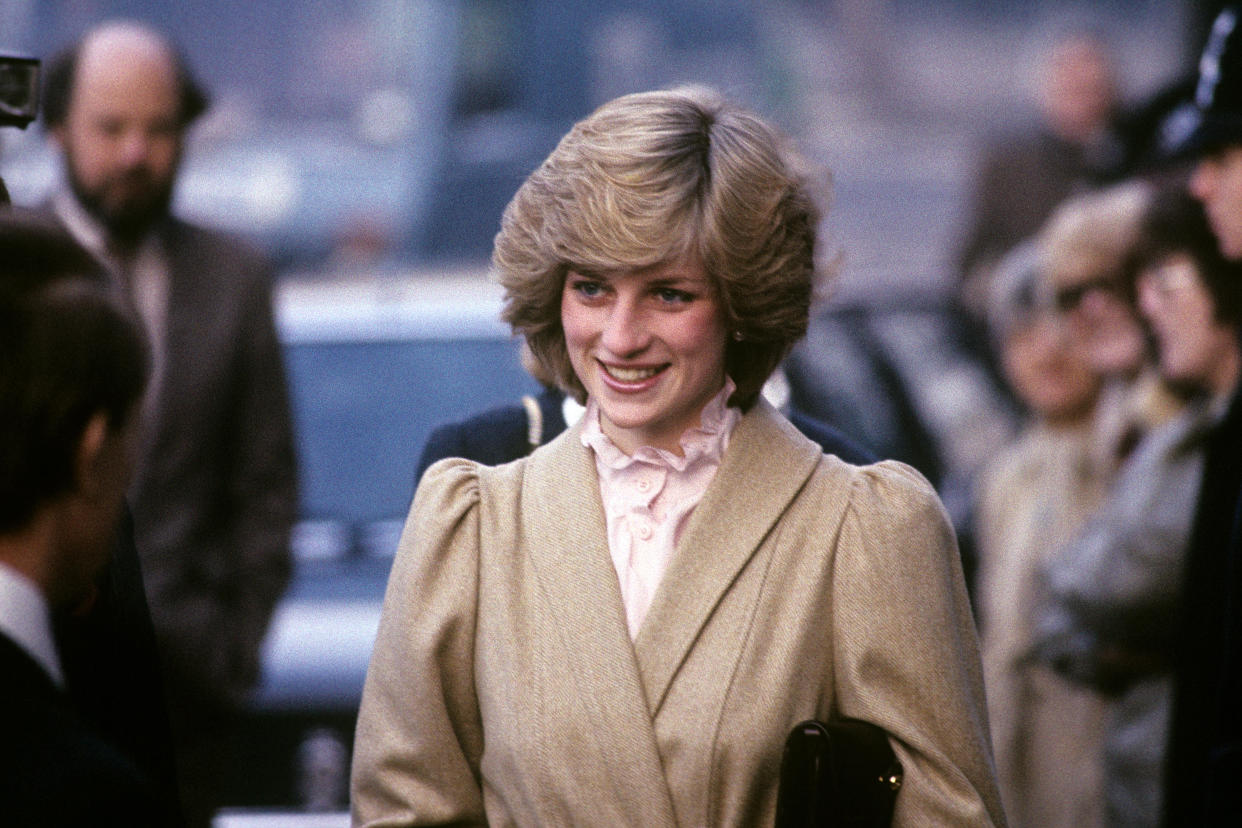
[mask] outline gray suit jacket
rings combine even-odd
[[[431,467],[419,488],[392,573],[357,727],[352,789],[355,825],[381,826],[434,824],[712,826],[772,824],[783,739],[798,720],[839,715],[868,719],[886,729],[907,772],[895,819],[902,825],[984,825],[1004,823],[991,758],[975,634],[951,528],[930,486],[911,468],[892,462],[857,468],[825,454],[762,400],[739,423],[717,475],[690,520],[635,642],[628,637],[617,578],[610,560],[594,462],[577,425],[525,459],[495,468],[449,459]]]
[[[170,275],[164,371],[151,430],[147,435],[132,500],[136,534],[154,624],[173,698],[229,705],[238,702],[257,679],[259,647],[275,604],[286,586],[291,566],[289,535],[297,510],[295,457],[283,359],[273,326],[270,272],[262,259],[235,240],[173,220],[162,231]]]
[[[170,218],[157,230],[168,262],[168,291],[163,364],[152,415],[146,421],[138,467],[130,494],[136,544],[173,718],[238,705],[257,679],[259,648],[276,603],[288,582],[291,568],[290,531],[297,512],[297,481],[292,429],[283,358],[274,327],[271,296],[272,272],[261,255],[236,239]]]

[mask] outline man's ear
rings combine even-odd
[[[98,411],[91,415],[79,438],[75,461],[75,487],[81,494],[94,497],[103,489],[106,476],[103,456],[109,433],[108,418],[104,412]]]

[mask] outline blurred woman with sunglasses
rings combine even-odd
[[[1180,187],[1158,192],[1144,213],[1132,287],[1154,343],[1160,376],[1187,401],[1179,416],[1147,434],[1126,461],[1104,505],[1078,537],[1059,553],[1046,572],[1047,600],[1040,613],[1036,656],[1066,676],[1116,698],[1105,736],[1103,761],[1106,823],[1111,826],[1158,825],[1163,761],[1169,711],[1171,652],[1183,562],[1203,465],[1205,439],[1233,393],[1242,363],[1238,336],[1242,313],[1242,268],[1222,258],[1201,206]]]

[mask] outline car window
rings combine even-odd
[[[464,338],[460,339],[417,339],[400,341],[302,342],[285,345],[301,472],[302,515],[309,519],[338,521],[351,526],[405,517],[413,491],[415,468],[425,440],[434,427],[498,404],[511,403],[537,386],[521,366],[515,341],[505,338]]]

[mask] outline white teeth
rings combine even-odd
[[[659,368],[627,368],[604,365],[605,369],[611,377],[622,382],[638,382],[649,378],[655,375],[659,372]]]

